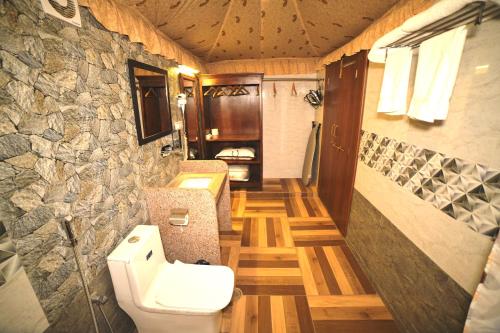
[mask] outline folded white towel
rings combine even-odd
[[[408,114],[409,117],[428,122],[432,122],[446,119],[448,113],[449,103],[453,90],[467,33],[466,26],[461,26],[432,38],[425,41],[420,45],[414,91]]]
[[[234,159],[251,160],[255,158],[255,149],[248,147],[234,148],[228,147],[230,148],[225,148],[218,153],[215,157],[217,159]]]
[[[230,165],[229,168],[229,179],[233,181],[249,181],[250,177],[249,165]]]
[[[384,113],[391,115],[402,115],[406,114],[407,102],[407,96],[410,73],[412,58],[412,51],[410,47],[404,47],[402,48],[395,48],[387,49],[387,57],[385,65],[384,74],[377,112]]]

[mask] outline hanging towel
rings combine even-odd
[[[393,48],[387,49],[387,57],[385,65],[384,74],[377,112],[382,113],[386,113],[390,115],[402,115],[406,114],[407,102],[407,96],[410,73],[412,58],[412,49],[409,47],[404,47],[400,48]]]
[[[445,120],[448,113],[449,103],[455,83],[458,70],[467,32],[466,26],[461,26],[425,41],[420,45],[416,75],[414,91],[409,110],[408,116],[415,119],[427,122],[433,122],[436,120]]]

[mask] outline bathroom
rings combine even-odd
[[[500,332],[500,114],[497,109],[500,104],[500,5],[499,1],[441,0],[325,1],[190,0],[2,0],[0,10],[0,332],[438,332]]]

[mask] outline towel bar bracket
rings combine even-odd
[[[500,14],[500,7],[498,4],[484,1],[475,1],[466,5],[461,9],[452,14],[442,18],[419,29],[385,46],[385,48],[409,47],[414,48],[418,47],[423,42],[435,36],[463,25],[472,24],[479,25],[487,20],[498,17]]]
[[[476,25],[480,25],[482,23],[484,11],[485,9],[485,2],[482,2],[479,9],[478,15],[475,22],[473,23]]]

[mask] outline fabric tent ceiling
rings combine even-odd
[[[314,57],[323,56],[348,42],[360,33],[376,19],[386,12],[397,0],[244,0],[117,0],[117,2],[133,7],[140,12],[157,28],[182,46],[207,62],[227,60],[270,58]]]

